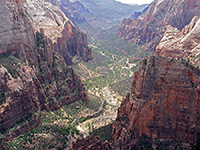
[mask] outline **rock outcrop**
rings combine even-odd
[[[105,141],[107,142],[101,142],[103,141],[99,138],[101,137],[87,137],[86,139],[80,140],[79,139],[75,142],[77,143],[74,143],[70,149],[71,150],[95,150],[93,149],[100,150],[113,150],[111,149],[115,150],[114,149],[109,142]]]
[[[167,0],[155,0],[144,13],[134,20],[130,19],[124,19],[122,22],[118,32],[118,35],[126,40],[132,41],[134,44],[138,44],[141,45],[145,44],[146,48],[146,49],[155,51],[156,47],[161,39],[165,31],[167,25],[171,25],[171,26],[179,29],[180,30],[184,28],[185,26],[189,24],[193,17],[200,14],[200,1],[198,0],[173,0],[175,1]]]
[[[58,7],[54,6],[49,2],[45,2],[44,0],[33,0],[35,1],[23,0],[6,1],[2,0],[0,8],[1,15],[0,30],[0,127],[1,133],[3,132],[6,134],[0,134],[0,141],[7,141],[30,130],[38,125],[40,120],[40,115],[41,109],[45,109],[47,111],[56,110],[64,105],[72,103],[79,99],[85,101],[89,100],[85,89],[79,77],[74,72],[72,68],[68,67],[72,62],[72,57],[76,55],[85,61],[87,61],[92,58],[91,53],[91,49],[88,48],[86,35],[80,32],[62,12]],[[14,131],[8,132],[11,127],[19,125],[19,123],[24,125],[18,126]]]
[[[184,58],[188,58],[195,64],[200,64],[200,21],[200,17],[197,17],[197,16],[193,18],[190,24],[184,27],[181,31],[176,28],[173,28],[171,25],[167,26],[166,32],[165,32],[163,37],[158,45],[156,49],[156,55],[161,56],[169,57]]]
[[[138,138],[144,135],[153,139],[158,139],[161,141],[179,141],[185,143],[191,143],[196,144],[199,142],[200,122],[199,110],[200,104],[200,70],[195,68],[191,65],[188,62],[171,58],[156,57],[152,56],[142,61],[137,72],[134,75],[131,92],[123,101],[118,111],[118,115],[116,121],[113,126],[113,135],[115,139],[129,141],[130,143],[126,146],[130,146],[136,142]],[[131,139],[127,139],[126,133],[131,133]]]
[[[54,50],[57,50],[58,52],[62,52],[62,54],[69,55],[68,60],[66,58],[65,60],[68,65],[72,65],[72,57],[76,55],[81,59],[85,61],[91,60],[92,58],[91,50],[88,46],[87,40],[87,36],[79,31],[73,24],[58,7],[51,4],[51,3],[44,0],[39,0],[5,1],[4,0],[0,2],[1,19],[0,27],[0,53],[8,53],[19,58],[24,61],[28,60],[32,65],[37,61],[36,41],[35,33],[36,31],[40,32],[41,27],[42,28],[45,36],[53,42],[51,43],[55,45]],[[61,50],[58,44],[61,40],[65,45],[65,49],[61,45]]]
[[[79,58],[84,60],[86,62],[89,60],[93,59],[92,55],[92,51],[91,48],[88,47],[87,38],[86,34],[85,34],[81,32],[74,26],[70,23],[66,23],[63,32],[62,31],[63,36],[60,38],[58,40],[56,47],[58,47],[58,51],[63,57],[64,58],[67,65],[71,65],[72,63],[72,59],[74,56],[78,56]]]
[[[24,61],[27,60],[33,63],[34,62],[36,61],[36,56],[37,56],[34,50],[35,46],[34,30],[31,24],[31,18],[30,18],[26,15],[26,11],[24,10],[22,6],[21,1],[17,0],[13,1],[7,0],[1,0],[0,3],[0,14],[1,12],[0,19],[0,54],[3,53],[9,53],[19,58]]]
[[[48,37],[47,38],[51,40],[54,45],[54,49],[60,53],[64,58],[67,65],[71,65],[72,63],[72,58],[76,55],[81,59],[85,61],[91,60],[92,58],[92,54],[91,50],[88,46],[87,40],[87,36],[83,33],[77,28],[74,25],[65,15],[59,8],[59,6],[53,5],[50,2],[57,4],[56,1],[53,1],[47,2],[44,0],[41,1],[37,0],[31,1],[33,0],[26,0],[25,7],[28,13],[33,20],[33,26],[39,33],[41,28],[44,30],[44,35]],[[40,11],[40,13],[37,12]]]
[[[60,0],[60,8],[69,19],[76,25],[86,22],[86,21],[85,17],[81,15],[81,13],[88,12],[89,12],[88,9],[87,9],[78,1],[71,2],[68,0]]]
[[[21,121],[22,118],[26,118],[34,112],[38,110],[45,103],[46,97],[44,92],[38,79],[34,73],[33,69],[27,66],[20,66],[17,69],[20,75],[18,78],[14,79],[10,74],[7,69],[2,66],[0,66],[0,91],[4,93],[5,98],[3,103],[1,104],[0,109],[0,129],[1,131],[12,126],[17,122]]]
[[[126,96],[118,110],[117,118],[114,124],[113,123],[112,135],[111,135],[114,140],[108,149],[120,149],[124,150],[129,149],[183,149],[193,149],[199,144],[200,134],[200,70],[194,67],[187,62],[181,59],[170,58],[155,56],[151,56],[144,59],[141,63],[138,70],[134,75],[132,85],[131,93]],[[98,148],[104,144],[100,141],[95,139],[94,142],[90,142],[88,147],[92,146],[92,149]],[[79,149],[81,147],[85,147],[89,143],[77,141],[71,148]]]

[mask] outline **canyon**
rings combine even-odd
[[[200,2],[197,0],[192,1],[190,0],[183,0],[185,1],[179,0],[172,1],[168,0],[164,1],[158,0],[156,0],[149,6],[150,7],[135,19],[127,18],[123,20],[118,31],[118,35],[124,39],[130,41],[134,44],[144,45],[144,46],[146,50],[155,51],[157,46],[161,39],[165,31],[167,25],[171,25],[171,26],[180,30],[181,30],[187,25],[188,25],[193,18],[194,16],[198,16],[200,14],[200,10],[199,8]]]
[[[131,17],[134,19],[126,19],[122,21],[118,34],[126,40],[129,40],[135,44],[144,44],[144,48],[155,52],[155,56],[150,56],[143,59],[134,75],[130,93],[126,95],[119,108],[116,120],[112,125],[112,133],[109,137],[103,140],[97,136],[91,136],[81,140],[77,140],[72,146],[71,149],[145,149],[199,149],[199,104],[200,96],[199,77],[200,73],[199,64],[199,14],[198,9],[199,1],[178,1],[172,2],[159,0],[154,2],[141,14],[136,13]],[[170,13],[176,14],[180,17],[184,16],[179,23],[178,17],[170,18],[171,17],[165,10],[169,11],[171,9]],[[186,12],[180,10],[184,5],[188,8]],[[105,128],[104,134],[111,129]],[[187,15],[180,15],[180,13],[187,13]],[[153,28],[153,22],[157,27]],[[157,18],[162,16],[164,19]],[[160,14],[163,10],[163,16]]]
[[[199,30],[200,16],[200,2],[196,0],[156,0],[149,5],[133,6],[123,4],[114,0],[109,1],[105,0],[90,1],[84,0],[77,1],[65,0],[1,0],[0,6],[0,45],[0,148],[5,149],[63,149],[78,150],[105,149],[109,150],[144,149],[173,149],[198,150],[200,146],[200,52]],[[125,19],[119,24],[121,20],[127,16],[131,17]]]
[[[64,15],[62,11],[48,2],[44,1],[3,1],[0,2],[1,18],[0,29],[1,37],[0,43],[1,67],[1,77],[0,88],[1,96],[0,119],[1,132],[7,133],[1,135],[1,141],[9,141],[18,136],[36,127],[40,121],[41,110],[45,109],[47,111],[56,110],[61,108],[61,106],[72,103],[79,99],[85,101],[89,101],[84,87],[80,79],[68,65],[72,64],[72,60],[75,55],[84,61],[92,60],[91,50],[88,46],[87,41],[87,36],[79,31],[68,18]],[[28,119],[22,126],[11,132],[7,131],[16,124],[22,122]],[[37,14],[39,10],[41,13]]]
[[[151,56],[146,58],[141,62],[137,72],[134,74],[131,91],[122,102],[118,110],[117,118],[112,127],[112,134],[110,138],[112,138],[114,142],[110,143],[108,141],[102,142],[100,138],[96,137],[89,137],[84,140],[78,140],[73,144],[71,149],[88,149],[92,148],[99,149],[105,148],[106,149],[133,149],[147,148],[168,148],[190,149],[195,148],[190,144],[199,145],[199,105],[200,97],[199,78],[200,70],[190,65],[184,60],[173,58],[168,58],[157,56]]]

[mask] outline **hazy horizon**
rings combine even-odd
[[[139,0],[141,1],[135,0],[115,0],[117,1],[128,4],[136,4],[140,5],[145,4],[149,4],[155,0]]]

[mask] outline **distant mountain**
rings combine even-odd
[[[60,0],[59,2],[59,6],[61,9],[70,20],[78,27],[83,31],[91,35],[95,34],[96,32],[108,27],[111,26],[116,23],[120,23],[122,19],[129,16],[135,11],[141,11],[148,5],[141,5],[143,6],[135,5],[133,6],[121,3],[114,0],[70,0]],[[58,3],[54,2],[57,0],[46,0],[49,1],[53,4],[57,5]]]
[[[97,17],[97,19],[106,21],[107,22],[111,22],[115,20],[116,21],[120,21],[122,18],[130,16],[133,12],[137,11],[141,11],[148,5],[141,5],[143,6],[135,5],[133,6],[126,4],[121,3],[114,0],[80,0],[80,1],[93,15]],[[84,15],[87,19],[88,20],[90,21],[90,17],[92,17],[93,16],[89,16],[86,12]]]
[[[173,0],[175,1],[167,0],[155,0],[149,7],[147,11],[143,12],[137,19],[132,18],[134,19],[128,18],[130,19],[124,19],[122,22],[118,32],[118,35],[122,37],[126,40],[132,41],[134,44],[138,44],[141,45],[145,44],[145,49],[148,49],[152,51],[155,51],[157,45],[161,39],[165,31],[167,25],[170,25],[179,29],[179,30],[184,29],[185,25],[189,24],[193,17],[200,14],[200,2],[199,0],[195,0],[191,1],[192,0]]]

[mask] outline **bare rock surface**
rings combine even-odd
[[[91,149],[99,149],[103,144],[107,143],[108,149],[119,149],[123,150],[132,149],[174,149],[193,149],[199,145],[200,134],[200,70],[194,67],[186,61],[181,59],[169,58],[157,56],[149,56],[143,60],[139,66],[138,71],[134,74],[131,91],[122,102],[118,110],[117,118],[112,127],[112,135],[109,137],[114,139],[112,143],[103,142],[97,138],[93,138],[93,143],[90,138],[83,140],[79,140],[71,146],[74,149],[78,149],[86,147],[91,147]],[[85,140],[90,142],[84,142]]]
[[[122,37],[126,40],[132,41],[135,45],[136,44],[142,45],[145,44],[147,50],[155,51],[156,47],[161,39],[166,29],[166,26],[169,25],[178,29],[181,30],[187,25],[188,25],[194,16],[198,16],[200,13],[200,1],[198,0],[173,0],[175,1],[167,0],[156,0],[151,4],[150,4],[149,8],[141,14],[138,18],[133,20],[131,19],[124,19],[122,22],[118,32],[118,35]]]
[[[168,57],[188,58],[190,58],[193,63],[195,64],[199,64],[200,62],[200,57],[199,59],[200,53],[200,18],[199,16],[195,16],[192,20],[189,25],[185,26],[181,31],[176,28],[173,28],[171,25],[167,26],[166,33],[165,31],[164,35],[156,49],[156,55]]]

